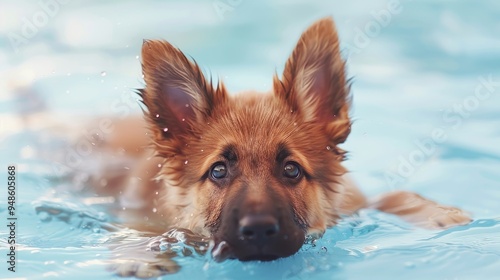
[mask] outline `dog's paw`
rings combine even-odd
[[[179,265],[172,261],[164,259],[165,260],[161,260],[153,262],[142,262],[138,260],[123,260],[117,261],[112,265],[110,266],[110,270],[118,276],[125,277],[135,277],[144,279],[158,277],[166,274],[170,274],[178,272],[180,268]]]
[[[394,214],[399,216],[405,220],[420,227],[431,229],[443,229],[459,225],[464,225],[471,222],[471,218],[461,209],[449,206],[441,205],[433,201],[414,193],[403,191],[389,193],[384,195],[371,204],[372,207],[388,213]]]
[[[422,227],[433,229],[444,229],[455,226],[460,225],[464,225],[469,223],[473,220],[461,209],[449,206],[444,206],[433,202],[425,206],[426,210],[430,216],[422,222]]]

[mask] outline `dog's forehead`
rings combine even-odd
[[[242,156],[249,158],[254,155],[267,160],[271,157],[276,157],[276,153],[284,147],[292,148],[298,145],[305,145],[310,142],[308,134],[308,128],[303,125],[298,117],[284,102],[273,95],[257,94],[244,94],[232,98],[228,104],[219,110],[214,116],[208,132],[221,151],[225,147],[230,147]]]
[[[241,98],[232,98],[225,104],[215,107],[213,113],[205,123],[200,123],[197,129],[196,137],[186,147],[185,154],[189,156],[189,162],[198,162],[198,167],[195,172],[201,173],[209,169],[215,162],[235,158],[243,169],[256,171],[255,168],[261,169],[263,175],[270,170],[270,165],[287,160],[297,161],[312,175],[314,167],[325,164],[319,160],[325,152],[330,152],[328,148],[328,140],[321,126],[315,123],[304,122],[297,112],[293,112],[284,102],[273,95],[262,96],[245,96]]]
[[[224,124],[229,126],[233,131],[237,132],[249,140],[265,139],[269,143],[291,133],[294,128],[293,124],[297,122],[295,116],[289,111],[287,106],[285,106],[278,100],[272,96],[267,95],[261,96],[243,96],[234,99],[232,103],[227,109],[226,119]]]

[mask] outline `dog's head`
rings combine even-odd
[[[221,82],[215,86],[205,79],[197,64],[185,57],[181,51],[164,41],[145,41],[142,50],[143,69],[146,85],[141,94],[147,109],[146,117],[150,126],[155,149],[166,161],[159,176],[166,182],[167,194],[161,202],[169,215],[175,217],[177,225],[204,229],[213,236],[217,244],[225,244],[228,256],[244,260],[268,260],[292,255],[301,247],[308,233],[321,233],[329,226],[334,225],[337,218],[338,196],[337,180],[345,171],[341,165],[344,153],[337,145],[344,142],[350,131],[349,108],[349,92],[344,69],[345,64],[340,55],[338,39],[332,19],[328,18],[314,23],[302,36],[285,66],[282,78],[274,77],[273,94],[244,93],[234,96],[229,96]]]

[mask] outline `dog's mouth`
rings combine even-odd
[[[280,256],[276,254],[271,254],[263,252],[254,253],[246,254],[236,254],[231,246],[225,241],[222,241],[213,247],[212,256],[215,261],[220,262],[229,259],[238,259],[241,261],[272,261],[280,258],[285,256]]]
[[[215,244],[211,252],[212,257],[215,261],[220,262],[230,259],[237,259],[241,261],[272,261],[281,258],[285,258],[294,255],[301,248],[304,243],[304,233],[298,233],[291,236],[286,236],[283,238],[277,237],[266,242],[262,243],[253,243],[252,240],[248,241],[241,238],[222,238],[222,240],[216,237],[214,239]]]
[[[281,257],[277,255],[259,254],[257,255],[250,255],[243,258],[240,258],[241,261],[272,261],[277,259]]]
[[[235,258],[231,247],[226,241],[222,241],[218,243],[217,243],[212,250],[212,257],[215,261],[220,262],[221,262],[227,259]]]

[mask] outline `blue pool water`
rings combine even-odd
[[[8,272],[6,261],[7,219],[6,186],[0,190],[0,244],[0,278],[55,279],[107,279],[115,277],[106,264],[112,253],[108,248],[111,243],[142,244],[148,238],[139,232],[108,226],[115,217],[97,206],[89,206],[65,191],[80,186],[81,178],[62,178],[66,171],[56,159],[65,155],[69,139],[59,124],[71,125],[90,118],[113,114],[120,117],[141,113],[132,89],[142,86],[139,54],[143,38],[165,38],[196,59],[206,72],[223,79],[228,89],[234,92],[247,89],[269,90],[274,71],[280,72],[300,33],[316,19],[331,14],[336,20],[349,73],[353,78],[353,131],[344,148],[350,152],[346,165],[368,197],[395,189],[410,190],[447,204],[457,206],[471,213],[474,219],[471,224],[442,231],[431,231],[414,228],[395,217],[372,210],[364,210],[354,217],[347,217],[313,245],[307,245],[293,257],[268,263],[228,261],[221,264],[199,255],[175,258],[182,270],[163,279],[497,279],[500,274],[500,110],[500,1],[360,1],[252,1],[248,0],[146,1],[27,1],[0,1],[0,135],[0,179],[3,187],[7,181],[7,165],[14,164],[19,168],[17,203],[17,273]],[[42,209],[60,209],[50,213]]]

